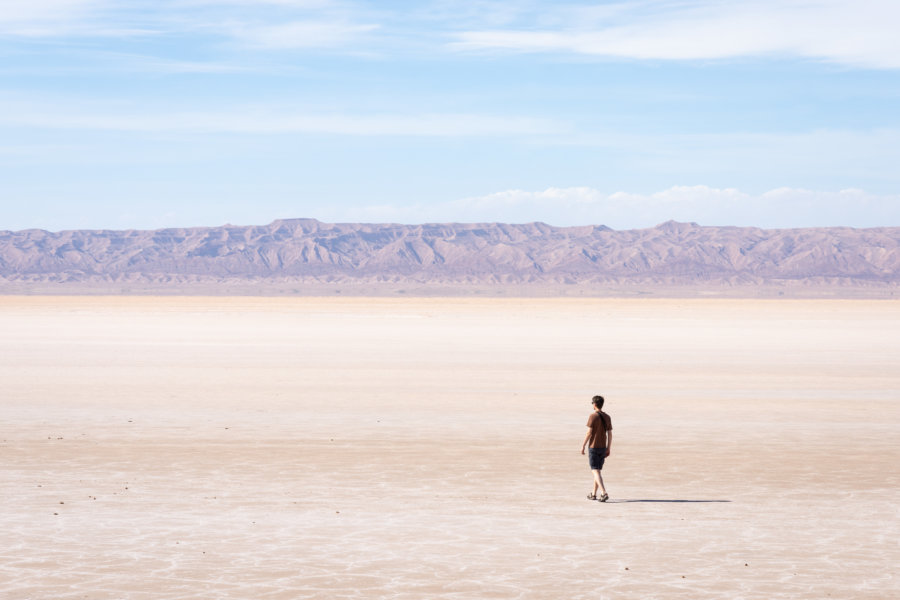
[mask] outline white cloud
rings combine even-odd
[[[108,0],[0,0],[0,36],[14,36],[24,38],[39,38],[72,36],[87,37],[128,37],[149,35],[158,33],[158,29],[139,20],[119,19],[109,16],[116,11],[117,6]],[[120,12],[127,13],[129,10],[123,8]]]
[[[435,221],[490,222],[521,222],[542,221],[559,226],[599,224],[621,229],[651,227],[668,220],[696,222],[702,225],[728,225],[779,228],[817,226],[875,227],[900,225],[900,195],[877,195],[854,189],[835,191],[815,191],[791,188],[780,188],[754,195],[735,189],[697,186],[675,186],[655,193],[645,194],[622,192],[609,193],[590,187],[552,188],[536,191],[514,189],[427,206],[421,205],[407,207],[383,206],[348,209],[340,218],[353,221],[353,216],[362,214],[372,217],[389,217],[392,221],[409,222]]]
[[[252,47],[271,49],[342,48],[352,42],[372,42],[372,31],[383,31],[378,44],[410,37],[432,41],[450,32],[456,49],[562,53],[643,60],[709,60],[765,56],[794,57],[869,68],[900,69],[900,37],[894,32],[900,19],[900,2],[893,0],[717,0],[619,2],[592,7],[530,2],[476,2],[463,6],[438,0],[403,11],[397,7],[381,8],[376,4],[322,0],[187,0],[116,2],[109,0],[0,0],[0,34],[27,37],[63,37],[68,36],[125,37],[153,34],[193,35],[199,32],[223,38],[233,38]],[[463,24],[482,23],[480,29]]]
[[[27,1],[17,0],[0,0],[0,24],[18,24],[70,18],[89,12],[101,3],[96,0],[31,0]]]
[[[619,58],[674,60],[701,60],[764,56],[798,57],[855,66],[891,69],[900,67],[900,37],[896,33],[896,23],[900,22],[900,4],[892,0],[860,0],[853,2],[838,0],[777,0],[736,1],[706,0],[688,3],[666,0],[654,3],[623,3],[606,7],[599,17],[584,19],[585,12],[576,12],[568,26],[553,28],[474,30],[459,33],[455,48],[479,50],[489,49],[519,52],[556,52]]]

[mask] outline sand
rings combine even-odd
[[[7,599],[418,598],[900,598],[900,305],[896,301],[688,300],[42,297],[0,297],[0,500],[0,597]],[[611,502],[589,502],[590,473],[579,451],[593,393],[604,393],[614,426],[614,444],[604,472]]]

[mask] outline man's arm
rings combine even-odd
[[[611,429],[607,430],[606,456],[609,457],[611,452],[611,447],[613,435]]]
[[[581,449],[581,454],[584,455],[585,453],[585,448],[589,441],[592,433],[592,430],[590,426],[588,426],[587,430]]]

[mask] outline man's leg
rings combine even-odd
[[[593,469],[592,471],[594,479],[593,493],[596,495],[599,488],[602,492],[602,494],[606,494],[606,492],[602,478],[601,471],[597,469]]]
[[[592,492],[588,496],[588,500],[596,500],[597,498],[598,482],[597,484],[596,470],[592,469],[593,479],[593,488]]]

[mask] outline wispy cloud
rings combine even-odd
[[[468,30],[457,34],[453,48],[465,50],[497,50],[532,53],[553,52],[630,59],[681,60],[708,60],[766,56],[803,58],[861,67],[888,69],[900,68],[900,36],[896,35],[896,23],[900,21],[900,4],[891,0],[861,0],[852,3],[840,0],[771,0],[739,1],[703,0],[687,3],[674,0],[655,2],[618,3],[593,11],[570,11],[570,22],[551,28],[536,25],[530,28],[510,29]]]
[[[248,45],[262,48],[277,49],[325,48],[342,46],[361,39],[364,35],[378,29],[378,24],[359,24],[337,21],[295,21],[276,25],[258,25],[240,24],[223,27],[233,38]]]
[[[194,0],[151,2],[140,1],[124,4],[106,0],[31,0],[25,3],[14,0],[0,0],[0,35],[24,38],[107,37],[129,37],[152,35],[189,36],[209,43],[233,40],[246,46],[264,49],[282,49],[336,48],[358,41],[366,34],[378,28],[378,24],[359,21],[355,10],[343,3],[324,0]]]
[[[108,38],[143,36],[157,34],[161,30],[151,24],[150,20],[135,18],[132,14],[135,10],[120,6],[108,0],[30,0],[26,2],[15,0],[0,0],[0,37],[41,38],[70,37],[85,37]]]
[[[204,74],[239,73],[249,71],[251,67],[232,62],[168,58],[142,54],[105,51],[107,52],[83,52],[80,56],[93,66],[84,68],[101,68],[106,72],[122,71],[173,74]],[[260,72],[262,68],[254,67],[254,72]]]
[[[0,5],[0,25],[8,27],[16,25],[31,24],[49,21],[59,21],[81,17],[95,10],[102,2],[95,0],[32,0],[25,2],[14,0],[1,0]]]
[[[181,0],[179,4],[185,6],[248,6],[252,7],[269,6],[275,6],[292,8],[311,9],[332,8],[341,4],[341,3],[335,0]]]
[[[894,0],[763,0],[668,0],[622,1],[590,7],[579,5],[483,1],[461,4],[439,0],[423,3],[408,11],[359,2],[324,0],[189,0],[119,3],[108,0],[0,0],[0,36],[39,37],[129,37],[165,34],[207,36],[206,44],[229,39],[260,50],[334,49],[370,52],[398,40],[415,38],[418,49],[443,50],[442,40],[451,39],[449,46],[453,50],[565,54],[639,60],[713,60],[752,57],[782,57],[808,59],[864,68],[900,69],[900,37],[894,32],[900,19],[900,4]]]
[[[568,124],[547,119],[508,115],[449,113],[391,114],[303,113],[270,106],[237,107],[225,110],[196,112],[160,111],[123,112],[114,108],[90,109],[43,105],[19,101],[0,102],[0,126],[64,130],[109,131],[140,133],[195,134],[323,134],[369,136],[425,136],[448,137],[541,135],[557,134],[569,129]]]

